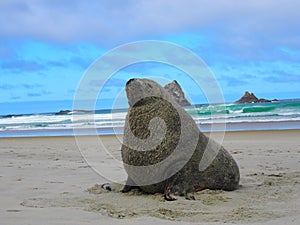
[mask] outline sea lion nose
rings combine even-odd
[[[126,84],[126,86],[133,81],[137,79],[133,78],[129,80],[128,80]]]

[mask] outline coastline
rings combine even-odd
[[[270,103],[254,103],[242,104],[226,103],[225,105],[215,104],[210,105],[206,104],[184,108],[193,118],[201,131],[206,132],[213,130],[214,132],[221,131],[258,130],[279,130],[300,129],[300,99],[288,99]],[[14,114],[4,115],[0,116],[0,137],[43,136],[64,136],[83,135],[95,135],[122,134],[127,112],[126,108],[111,111],[109,110],[95,110],[94,112],[82,111],[63,111],[67,114],[53,113]]]
[[[237,134],[259,134],[261,133],[266,134],[271,133],[269,134],[293,133],[298,134],[296,133],[300,132],[300,128],[294,128],[296,129],[289,128],[291,129],[266,129],[258,130],[260,129],[254,130],[256,129],[250,130],[239,130],[241,129],[236,130],[216,131],[212,132],[214,133],[222,133],[226,136]],[[58,135],[42,136],[44,135],[38,136],[16,136],[0,137],[0,140],[11,139],[26,139],[30,138],[35,139],[41,139],[46,138],[44,139],[50,138],[48,139],[55,138],[65,138],[76,139],[76,134],[75,136],[73,132],[70,136],[69,134],[63,135]],[[97,137],[110,138],[121,137],[124,135],[121,133],[114,133],[116,134],[109,133],[106,133],[102,134],[92,134],[78,135],[78,137]],[[209,135],[211,132],[209,131],[203,131],[201,130],[205,135]],[[73,129],[68,130],[71,132]]]
[[[56,137],[61,136],[76,136],[105,135],[122,135],[123,131],[123,127],[107,127],[105,128],[80,128],[72,129],[74,128],[56,129],[55,128],[49,129],[45,129],[41,128],[37,129],[17,130],[0,130],[0,138],[13,137],[43,137],[52,136]],[[222,124],[215,123],[213,124],[200,124],[199,129],[203,132],[211,132],[212,128],[214,132],[218,132],[255,131],[265,131],[296,130],[300,129],[300,120],[294,121],[287,121],[253,122],[228,123]]]
[[[196,201],[188,201],[180,197],[174,202],[165,202],[161,195],[145,195],[138,192],[133,192],[126,194],[119,193],[120,185],[112,185],[113,191],[108,194],[95,186],[110,181],[96,173],[83,159],[76,143],[75,137],[36,137],[0,138],[0,153],[2,162],[0,166],[1,196],[0,210],[2,224],[40,224],[40,221],[48,221],[52,224],[99,224],[99,222],[107,224],[139,224],[143,223],[152,224],[197,224],[201,223],[210,224],[271,224],[299,224],[300,198],[298,191],[300,187],[300,150],[299,142],[300,130],[274,130],[272,131],[238,131],[226,132],[223,144],[238,162],[241,174],[241,188],[233,192],[215,191],[204,190],[195,194]],[[100,137],[106,147],[114,154],[120,154],[120,140],[112,135],[79,137],[87,150],[92,150],[98,147],[97,142]],[[115,163],[108,158],[96,159],[101,163],[108,165]]]

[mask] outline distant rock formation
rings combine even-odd
[[[181,87],[176,80],[173,80],[173,81],[165,86],[164,87],[164,88],[175,100],[179,105],[184,106],[190,106],[191,104],[185,97],[184,92],[183,92]]]
[[[258,99],[253,93],[249,93],[247,90],[244,95],[238,100],[234,103],[240,104],[247,103],[258,103],[273,102],[278,101],[277,99],[271,100],[266,99],[262,98]]]
[[[23,116],[23,114],[7,114],[9,115],[0,116],[2,118],[13,118]]]
[[[70,110],[61,110],[58,112],[54,114],[59,115],[65,115],[70,114],[73,112]]]
[[[86,110],[72,110],[74,111],[70,110],[61,110],[58,112],[54,114],[59,115],[67,115],[77,113],[85,113],[90,112],[92,111]]]

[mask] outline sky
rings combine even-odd
[[[300,98],[300,31],[299,27],[300,15],[300,0],[254,0],[250,1],[216,0],[90,0],[0,0],[0,104],[3,112],[10,110],[9,106],[30,102],[34,110],[46,110],[45,105],[39,103],[47,101],[71,102],[85,73],[95,60],[118,46],[133,42],[147,40],[167,41],[191,50],[204,61],[217,80],[226,102],[231,102],[240,98],[245,91],[253,92],[260,98],[279,99]],[[182,72],[164,65],[145,64],[141,65],[133,65],[121,71],[110,79],[101,98],[106,101],[113,99],[122,91],[127,80],[133,77],[163,77],[167,80],[177,79],[192,102],[197,103],[204,101],[203,93],[189,84],[189,79],[185,78]],[[90,85],[96,86],[97,82]]]

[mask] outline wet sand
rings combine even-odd
[[[175,202],[166,202],[160,194],[148,195],[135,190],[125,194],[120,193],[121,184],[115,184],[114,181],[123,178],[116,175],[122,174],[120,164],[120,137],[108,136],[97,137],[93,136],[80,137],[76,141],[74,137],[0,138],[0,155],[1,159],[0,170],[0,224],[146,224],[224,224],[289,224],[300,224],[300,198],[300,130],[279,131],[227,132],[222,145],[230,151],[240,166],[241,178],[241,186],[238,190],[231,192],[205,190],[194,194],[196,201],[190,201],[178,196]],[[107,182],[111,182],[112,192],[106,192],[98,186]],[[114,158],[99,152],[105,148]],[[87,157],[88,163],[83,159],[82,154]],[[107,171],[98,171],[104,168]],[[114,177],[113,181],[108,178]]]

